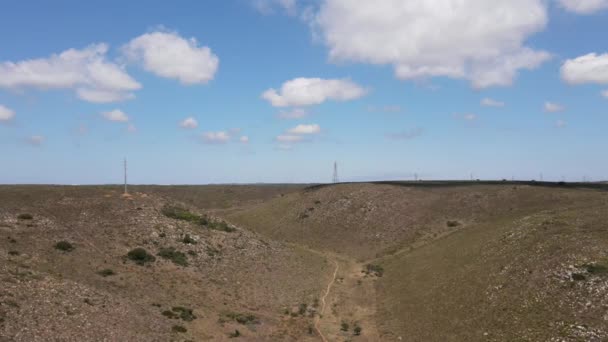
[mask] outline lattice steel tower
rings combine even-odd
[[[338,183],[339,181],[338,173],[338,169],[337,162],[334,162],[333,179],[332,178],[333,183]]]

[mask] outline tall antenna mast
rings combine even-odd
[[[127,160],[128,159],[124,158],[124,194],[126,195],[128,193],[127,188]]]
[[[332,178],[333,183],[338,183],[339,181],[338,173],[338,169],[337,162],[334,162],[333,179]]]

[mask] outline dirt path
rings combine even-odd
[[[335,268],[332,278],[332,279],[328,284],[327,289],[325,295],[321,298],[322,306],[318,316],[316,316],[314,326],[319,335],[324,342],[328,342],[326,338],[322,332],[319,327],[319,324],[321,319],[324,314],[326,306],[326,299],[327,297],[330,293],[333,285],[334,285],[339,268],[339,266],[338,262],[334,260]]]

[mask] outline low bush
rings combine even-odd
[[[220,318],[220,322],[221,321],[231,320],[243,325],[254,324],[258,324],[260,323],[258,319],[255,315],[251,314],[247,314],[231,312],[229,312],[222,315],[225,317]]]
[[[197,241],[192,238],[189,234],[186,234],[182,240],[181,241],[182,243],[187,244],[197,244]]]
[[[23,220],[31,220],[33,219],[33,215],[32,215],[28,213],[23,213],[18,215],[18,219]]]
[[[235,331],[229,334],[229,337],[232,338],[236,338],[241,336],[241,334],[239,330],[237,329],[235,329]]]
[[[341,325],[341,331],[345,331],[345,332],[349,330],[349,324],[346,322],[342,322]]]
[[[179,325],[175,325],[172,327],[172,331],[175,332],[179,333],[183,333],[187,332],[187,329],[184,327]]]
[[[134,262],[139,265],[144,265],[147,263],[154,262],[156,259],[152,254],[148,253],[145,249],[141,248],[136,248],[128,252],[127,257]]]
[[[225,221],[214,221],[208,223],[208,227],[213,230],[215,230],[227,232],[233,232],[237,230],[233,227],[229,226]]]
[[[106,277],[115,275],[116,273],[111,269],[104,269],[102,270],[97,272],[97,274],[101,275],[102,277]]]
[[[379,265],[371,264],[367,264],[363,272],[368,275],[374,275],[378,277],[382,277],[384,272],[383,267]]]
[[[169,247],[167,248],[161,248],[157,255],[165,259],[172,261],[174,264],[185,267],[189,265],[188,262],[186,254],[183,253],[177,250],[173,247]]]
[[[75,248],[70,242],[66,241],[60,241],[55,244],[55,249],[60,250],[65,252],[69,252],[75,249]]]
[[[192,309],[187,308],[183,307],[172,307],[172,312],[176,313],[178,318],[179,318],[185,321],[192,321],[197,318],[194,314]]]
[[[447,221],[446,224],[449,227],[456,227],[460,225],[460,222],[453,220],[449,220],[451,221]]]
[[[361,335],[362,329],[359,325],[355,325],[354,331],[354,335],[357,336]]]
[[[585,264],[584,267],[588,273],[597,275],[604,274],[608,274],[608,269],[605,265],[599,264]]]

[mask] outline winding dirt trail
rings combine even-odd
[[[322,332],[319,327],[321,317],[323,316],[326,306],[326,299],[329,294],[330,294],[332,286],[334,285],[339,268],[339,266],[338,262],[334,260],[335,268],[332,278],[332,279],[328,284],[325,295],[321,298],[322,305],[321,310],[318,316],[316,316],[314,325],[315,329],[321,338],[323,342],[327,342],[328,341]]]

